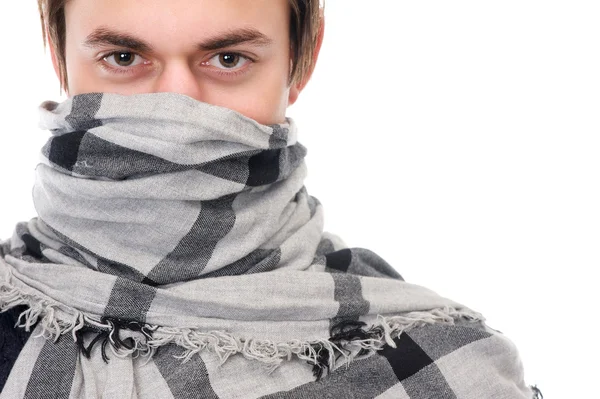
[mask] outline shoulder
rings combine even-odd
[[[452,392],[456,398],[470,399],[491,397],[498,398],[520,398],[525,399],[534,398],[533,393],[524,380],[524,371],[518,350],[511,340],[499,331],[492,329],[483,322],[467,322],[450,325],[442,324],[430,324],[404,332],[394,340],[396,348],[386,345],[380,353],[386,360],[397,379],[393,392],[404,391],[405,397],[418,397],[424,390],[444,398],[445,393]]]

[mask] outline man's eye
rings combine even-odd
[[[130,52],[122,52],[114,52],[107,55],[103,59],[112,66],[119,67],[125,67],[134,66],[139,64],[143,62],[140,56],[134,53]],[[136,64],[134,64],[135,57],[137,57],[141,60]],[[114,63],[109,62],[112,60]]]
[[[209,60],[208,64],[215,66],[220,69],[231,69],[238,68],[251,61],[246,57],[245,57],[240,54],[236,53],[222,53],[217,55],[216,55]]]
[[[127,51],[114,51],[102,57],[102,60],[111,67],[113,72],[125,72],[129,73],[133,71],[133,67],[142,64],[149,64],[149,61],[145,61],[141,56],[135,53]],[[211,65],[222,71],[233,70],[240,70],[247,64],[253,62],[253,60],[238,53],[231,52],[227,53],[221,53],[214,56],[209,60],[202,63],[202,65]]]

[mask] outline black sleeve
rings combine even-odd
[[[5,312],[0,313],[0,391],[1,393],[12,368],[18,356],[31,334],[32,328],[29,333],[20,327],[15,327],[18,316],[22,311],[26,310],[26,306],[17,306]]]

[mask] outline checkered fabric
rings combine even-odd
[[[151,93],[128,96],[105,93],[85,93],[59,103],[48,101],[40,105],[40,126],[53,134],[42,150],[32,194],[38,216],[16,225],[12,237],[0,243],[0,315],[14,318],[19,339],[18,351],[0,360],[6,380],[0,379],[0,399],[47,398],[384,398],[528,399],[540,396],[539,389],[525,385],[517,348],[501,332],[491,329],[479,313],[419,285],[407,283],[384,259],[366,248],[348,248],[339,236],[323,231],[323,206],[304,187],[306,148],[298,142],[295,121],[265,126],[232,110],[203,103],[177,93]]]

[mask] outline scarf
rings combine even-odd
[[[524,384],[517,348],[501,333],[488,327],[479,313],[419,285],[407,283],[398,272],[376,253],[364,248],[348,248],[339,236],[323,231],[323,205],[305,189],[307,149],[298,141],[297,126],[291,118],[280,124],[263,125],[232,110],[203,103],[175,92],[128,95],[86,92],[59,103],[48,100],[40,105],[40,127],[52,133],[41,152],[32,193],[37,216],[16,225],[12,237],[0,243],[0,310],[19,309],[17,327],[32,332],[14,364],[0,398],[261,398],[356,397],[433,398],[531,398],[534,392]]]

